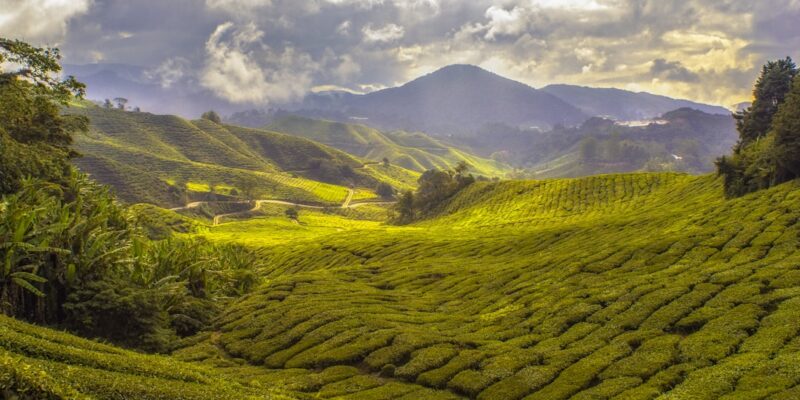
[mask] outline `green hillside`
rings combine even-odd
[[[310,119],[297,116],[285,116],[269,124],[266,129],[287,133],[316,141],[373,161],[382,161],[385,157],[393,164],[419,172],[434,168],[439,169],[449,169],[462,160],[472,166],[472,171],[478,174],[488,176],[502,176],[511,169],[502,163],[473,155],[419,132],[411,133],[401,131],[384,133],[365,125]]]
[[[265,219],[226,223],[204,234],[219,240],[240,240],[261,247],[272,264],[267,285],[237,302],[221,318],[207,338],[176,353],[181,359],[196,361],[235,357],[262,368],[259,377],[321,397],[375,398],[582,399],[784,399],[799,397],[800,327],[797,323],[800,294],[800,255],[798,251],[800,183],[795,182],[733,200],[724,200],[720,179],[674,174],[627,174],[564,180],[483,182],[472,184],[440,210],[440,217],[402,228],[374,223],[340,224],[337,232],[324,227],[313,214],[299,217],[303,234],[292,241],[267,239],[252,243],[245,232],[258,226],[277,232],[278,223]],[[281,231],[292,236],[292,227]]]
[[[61,332],[35,326],[0,315],[0,387],[10,396],[14,393],[22,397],[2,397],[7,398],[40,399],[131,399],[267,399],[284,400],[299,398],[289,392],[263,386],[256,381],[247,382],[222,370],[177,361],[169,357],[146,355],[91,341]]]
[[[387,182],[399,190],[413,188],[417,174],[396,166],[366,166],[362,160],[340,151],[308,140],[274,132],[217,124],[208,120],[188,121],[175,116],[119,111],[89,106],[70,110],[71,113],[89,116],[92,124],[90,132],[76,136],[76,149],[85,156],[76,160],[77,165],[102,183],[113,186],[121,199],[130,203],[146,202],[168,207],[182,206],[186,196],[180,196],[181,190],[171,186],[181,182],[191,191],[208,191],[212,185],[224,194],[251,192],[255,197],[276,198],[322,204],[339,204],[346,198],[350,186],[373,190],[379,182]]]

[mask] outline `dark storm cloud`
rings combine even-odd
[[[196,85],[232,102],[264,103],[289,101],[315,86],[340,87],[359,91],[397,84],[450,63],[472,63],[537,86],[555,82],[623,87],[723,104],[745,100],[760,65],[768,59],[793,55],[800,46],[800,0],[495,0],[137,0],[0,0],[0,15],[0,34],[23,32],[25,36],[61,45],[70,63],[108,62],[141,65],[147,69],[147,76],[165,87]]]

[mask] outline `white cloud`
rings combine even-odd
[[[365,25],[362,30],[365,42],[370,43],[388,43],[396,41],[400,39],[405,35],[404,27],[391,23],[379,28],[373,28],[372,24]]]
[[[37,43],[53,43],[62,40],[66,32],[68,20],[87,12],[92,4],[92,0],[0,0],[0,36],[19,39]]]
[[[304,95],[312,86],[312,75],[319,67],[310,56],[291,47],[287,47],[279,52],[262,43],[264,33],[251,23],[237,28],[231,21],[218,26],[206,42],[207,62],[201,74],[201,84],[220,97],[235,103],[246,103],[265,104],[271,102],[283,102],[296,100]]]
[[[149,79],[157,81],[165,89],[172,87],[176,83],[185,78],[191,75],[191,64],[188,59],[181,57],[174,57],[166,60],[159,66],[151,70],[145,71],[145,76]]]
[[[496,6],[492,6],[487,9],[485,15],[489,20],[487,27],[489,27],[484,37],[489,40],[494,40],[497,36],[510,35],[518,35],[522,33],[527,29],[528,23],[526,12],[524,8],[515,6],[511,10],[507,10],[501,7]]]

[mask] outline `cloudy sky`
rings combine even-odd
[[[148,77],[166,88],[179,82],[193,82],[231,102],[267,104],[295,100],[311,89],[340,88],[362,92],[399,84],[449,64],[470,63],[539,88],[552,82],[640,90],[728,106],[749,99],[753,80],[765,60],[787,56],[800,57],[800,0],[317,0],[0,0],[0,36],[19,38],[41,45],[60,46],[68,63],[119,63],[143,66]]]

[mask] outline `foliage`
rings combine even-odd
[[[106,188],[89,182],[84,176],[73,174],[65,187],[35,180],[24,181],[23,186],[16,194],[5,196],[0,204],[0,259],[5,260],[0,282],[3,313],[42,322],[57,323],[63,320],[62,305],[74,285],[100,278],[124,262],[131,235],[126,217]]]
[[[208,120],[217,124],[221,124],[222,123],[222,119],[221,118],[215,111],[211,110],[202,114],[201,118],[204,119]]]
[[[753,106],[735,115],[740,136],[739,141],[731,156],[724,156],[717,160],[717,172],[725,177],[725,192],[728,197],[734,197],[762,189],[800,177],[800,142],[799,138],[800,118],[800,80],[797,68],[789,57],[783,60],[771,61],[765,65],[755,86]]]
[[[785,97],[792,87],[792,81],[799,71],[790,57],[780,60],[770,61],[764,66],[753,90],[753,102],[751,107],[734,114],[737,124],[737,129],[740,134],[740,140],[736,147],[737,152],[768,133],[772,125],[772,120],[779,107],[784,101]]]
[[[74,131],[86,131],[88,122],[85,117],[64,116],[60,115],[60,107],[67,105],[74,95],[83,96],[84,86],[71,77],[61,81],[53,77],[62,70],[59,64],[60,54],[58,50],[37,48],[22,42],[0,38],[0,194],[10,193],[18,189],[22,179],[28,176],[42,176],[55,183],[69,174],[68,159],[75,155],[69,149]],[[20,66],[17,70],[6,71],[2,68],[5,62]]]
[[[776,114],[773,120],[772,129],[775,137],[774,142],[776,164],[775,180],[777,184],[800,176],[800,78],[795,77],[792,89],[787,95],[785,101],[781,105]]]
[[[408,192],[403,194],[395,209],[397,213],[395,223],[406,223],[429,215],[438,207],[461,190],[473,183],[475,179],[471,174],[467,175],[470,166],[462,161],[457,164],[454,169],[445,171],[437,170],[429,170],[422,174],[418,180],[418,188],[414,193]]]
[[[383,182],[379,182],[375,189],[375,193],[379,196],[383,198],[392,198],[394,195],[395,191],[393,187],[387,183]]]

